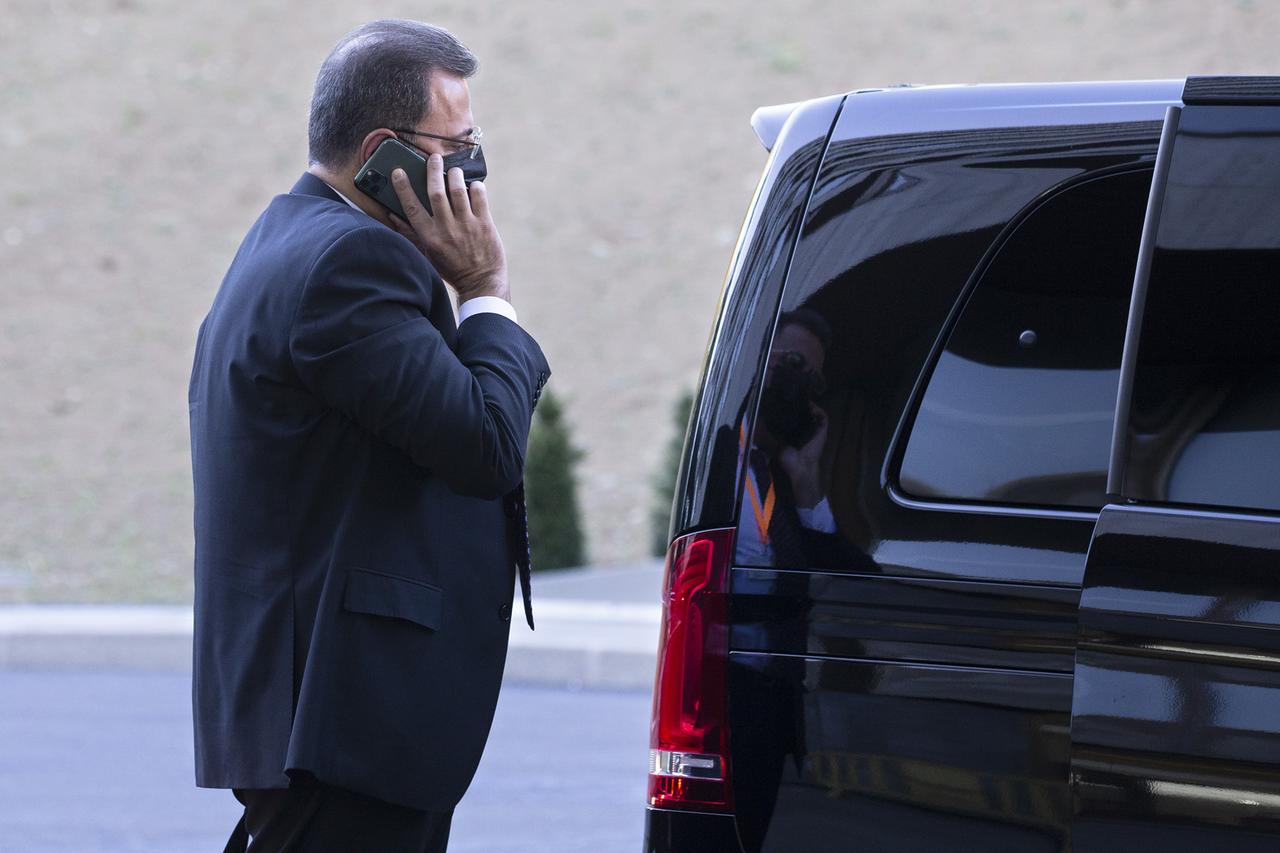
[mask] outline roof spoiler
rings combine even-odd
[[[771,151],[787,120],[804,102],[793,102],[784,104],[760,107],[753,112],[751,119],[751,125],[766,151]]]
[[[809,101],[802,101],[761,107],[755,110],[751,119],[751,125],[766,151],[771,151],[791,115],[804,105],[822,99],[816,98]],[[861,88],[846,94],[853,95],[880,91],[885,88],[915,88],[917,84],[901,83],[885,87]]]

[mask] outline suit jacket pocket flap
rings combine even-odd
[[[350,569],[344,599],[345,610],[406,620],[433,630],[438,628],[441,619],[443,589],[413,579],[361,569]]]

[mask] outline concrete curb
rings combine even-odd
[[[657,604],[647,604],[557,599],[535,599],[534,610],[537,630],[531,632],[523,622],[518,606],[514,615],[504,681],[508,683],[533,684],[578,688],[651,689],[654,677],[661,611]]]
[[[0,670],[172,672],[190,672],[193,616],[190,608],[178,606],[17,605],[0,607]],[[571,599],[535,599],[536,631],[530,632],[523,622],[518,605],[514,610],[509,651],[504,678],[505,683],[583,688],[652,689],[660,618],[659,605]]]

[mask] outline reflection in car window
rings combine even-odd
[[[911,429],[898,478],[901,490],[915,497],[1096,509],[1103,504],[1117,386],[1132,280],[1151,177],[1149,168],[1097,176],[1070,186],[1042,201],[1010,234],[976,284],[933,371]]]
[[[747,461],[744,504],[737,539],[737,561],[744,564],[822,565],[822,552],[833,549],[829,542],[836,539],[836,524],[823,488],[820,463],[827,437],[827,414],[817,402],[825,389],[823,369],[833,332],[826,320],[814,310],[803,308],[782,314],[779,320],[766,368],[755,436],[748,447],[744,432],[741,450]]]
[[[1121,491],[1127,496],[1144,500],[1280,511],[1280,276],[1280,108],[1204,107],[1184,108],[1178,126],[1152,258],[1134,376]]]

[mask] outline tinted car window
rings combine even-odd
[[[1133,275],[1151,177],[1149,168],[1092,177],[1063,189],[1039,203],[1005,239],[976,284],[932,372],[905,449],[898,482],[904,492],[913,496],[999,503],[1094,508],[1103,505],[1118,380]]]
[[[1280,120],[1280,108],[1198,107],[1184,109],[1178,126],[1152,257],[1136,365],[1126,444],[1123,494],[1139,499],[1271,510],[1280,510]]]

